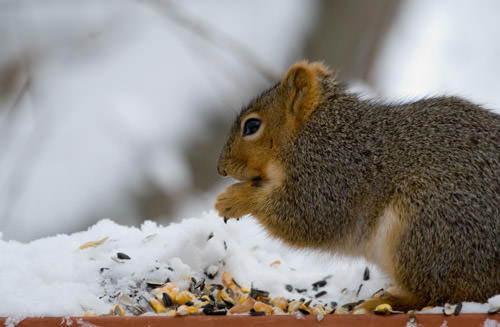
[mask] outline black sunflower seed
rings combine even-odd
[[[120,252],[117,253],[117,258],[123,260],[129,260],[131,259],[130,256],[127,255],[127,254]]]
[[[228,309],[231,309],[234,305],[234,304],[224,299],[223,300],[223,301],[225,305]]]
[[[160,287],[164,284],[163,283],[158,281],[146,279],[145,281],[144,279],[144,281],[148,287],[155,288]]]
[[[384,288],[382,288],[378,290],[372,294],[372,297],[382,292],[383,290],[384,292]]]
[[[322,291],[320,292],[316,294],[315,293],[315,298],[318,298],[327,294],[327,291]]]
[[[313,288],[314,291],[315,289],[315,292],[318,288],[323,287],[327,284],[326,280],[321,280],[319,281],[318,281],[312,284]]]
[[[203,313],[207,315],[225,315],[227,314],[227,310],[225,309],[221,309],[215,310],[213,307],[205,306],[203,310]]]
[[[171,297],[170,296],[170,295],[165,292],[161,294],[163,295],[162,296],[163,302],[165,306],[165,307],[169,307],[172,306],[173,302]]]
[[[352,303],[347,303],[343,305],[342,304],[342,308],[343,308],[347,311],[352,311],[353,309],[357,304],[357,302],[350,302]]]
[[[203,277],[201,280],[197,282],[194,286],[195,289],[199,289],[201,292],[205,287],[205,280]]]
[[[366,267],[363,274],[363,280],[366,281],[370,279],[370,272],[368,267]]]
[[[205,276],[210,279],[214,279],[216,276],[218,272],[217,270],[215,273],[211,273],[206,270],[205,269],[204,274]]]
[[[227,307],[226,303],[224,302],[216,302],[215,304],[215,308],[218,309],[226,309]]]
[[[269,296],[269,292],[253,288],[251,288],[250,297],[254,298],[255,300],[258,297],[267,297]]]
[[[363,284],[361,283],[358,288],[357,292],[356,293],[356,297],[358,297],[363,286]]]
[[[224,286],[220,284],[214,283],[215,284],[210,284],[211,288],[213,288],[219,290],[223,290],[224,288]]]
[[[207,310],[208,311],[213,311],[214,309],[214,305],[212,303],[208,303],[202,306],[203,311]]]
[[[265,312],[263,311],[256,311],[252,308],[249,312],[251,316],[264,316],[265,314]]]
[[[237,288],[241,288],[241,286],[236,282],[234,278],[232,278],[232,281]]]

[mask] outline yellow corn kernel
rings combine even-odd
[[[201,299],[206,302],[210,302],[211,300],[209,296],[208,295],[205,295],[201,296]]]
[[[245,294],[241,296],[238,300],[239,303],[242,303],[246,301],[249,297],[247,294]]]
[[[250,293],[251,291],[252,290],[248,287],[246,286],[244,286],[240,288],[240,291],[244,293]]]
[[[310,313],[311,313],[311,308],[303,304],[300,306],[300,309],[307,311]]]
[[[193,306],[194,307],[188,306],[188,311],[189,309],[190,314],[197,314],[202,312],[203,311],[198,308]]]
[[[311,308],[310,306],[310,310],[312,314],[316,315],[323,314],[321,315],[325,315],[327,314],[325,309],[323,305],[319,304],[318,304]]]
[[[163,295],[162,294],[162,293],[166,293],[173,299],[175,299],[176,295],[181,291],[179,289],[174,282],[169,282],[158,288],[153,289],[151,292],[158,300],[161,300]]]
[[[303,302],[299,300],[297,300],[290,302],[288,305],[288,312],[291,313],[297,312],[303,303]]]
[[[196,298],[192,300],[193,304],[192,307],[199,308],[200,308],[208,303],[208,301],[200,301],[200,300]]]
[[[193,294],[188,291],[182,291],[175,296],[175,302],[180,305],[182,305],[189,301],[193,300],[195,297]]]
[[[420,310],[422,311],[429,310],[433,308],[433,306],[427,306],[425,307],[424,307]]]
[[[231,288],[233,285],[234,287],[233,278],[230,272],[226,271],[222,274],[222,284],[227,288]]]
[[[270,264],[270,267],[274,267],[280,265],[281,263],[281,261],[279,260],[277,260],[275,261]]]
[[[151,306],[152,306],[156,313],[161,314],[159,313],[163,313],[166,311],[166,307],[159,301],[155,298],[152,298],[150,301]]]
[[[111,308],[110,312],[112,315],[121,316],[125,316],[125,312],[123,308],[120,305],[116,304]]]
[[[247,296],[245,301],[243,302],[241,302],[232,307],[229,311],[229,313],[233,314],[240,313],[247,313],[254,307],[255,301],[253,298]]]
[[[91,311],[86,311],[84,314],[84,316],[88,317],[93,316],[97,316],[97,313],[95,311],[89,310]]]
[[[173,298],[174,298],[180,293],[180,289],[177,287],[172,288],[171,290],[167,290],[167,294],[168,294]]]
[[[390,314],[392,310],[392,309],[391,305],[387,304],[379,304],[381,305],[377,305],[374,311],[374,313],[381,314]]]
[[[268,315],[272,313],[272,306],[269,305],[259,301],[258,301],[254,303],[253,309],[256,311],[263,311]]]
[[[276,307],[278,307],[282,310],[285,310],[288,305],[288,301],[286,298],[282,297],[276,297],[271,300],[271,304]]]
[[[167,292],[170,296],[171,293],[178,293],[179,291],[179,290],[175,282],[167,282],[159,288],[155,289],[156,291],[157,289],[159,293]]]
[[[79,250],[82,250],[91,247],[96,247],[102,244],[108,240],[110,238],[106,237],[98,241],[93,241],[87,242],[83,244],[79,247]]]
[[[234,304],[234,300],[223,290],[219,290],[217,294],[217,299],[222,302],[229,302],[233,304]]]
[[[172,309],[168,311],[167,314],[169,316],[176,316],[176,310],[174,309]]]

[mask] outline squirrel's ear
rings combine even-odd
[[[306,61],[302,61],[293,65],[285,75],[280,85],[285,89],[287,96],[287,105],[293,118],[299,122],[307,119],[308,117],[320,103],[323,96],[323,91],[320,78],[326,77],[331,74],[327,67],[323,63],[317,62],[310,63]]]

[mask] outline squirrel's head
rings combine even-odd
[[[278,152],[283,150],[283,145],[290,141],[307,121],[311,114],[325,98],[323,79],[330,77],[330,72],[322,63],[302,61],[291,66],[280,83],[271,88],[250,103],[248,107],[244,109],[236,119],[218,162],[218,173],[224,176],[229,175],[237,180],[247,181],[251,180],[258,181],[270,178],[270,167],[280,163],[277,159]]]

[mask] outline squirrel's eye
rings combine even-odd
[[[251,135],[255,133],[259,130],[261,123],[262,122],[258,119],[254,118],[249,118],[245,123],[243,129],[243,136],[246,136]]]

